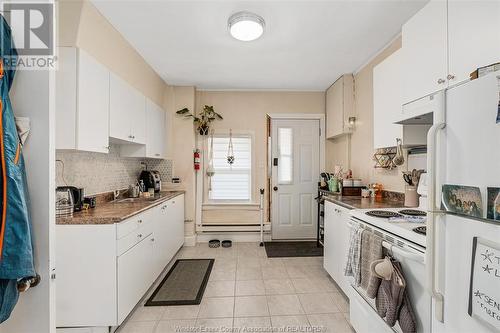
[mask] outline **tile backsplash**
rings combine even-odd
[[[57,151],[56,156],[56,183],[58,187],[66,184],[85,188],[85,195],[92,195],[112,191],[118,189],[123,189],[136,182],[141,171],[147,166],[148,169],[157,170],[160,172],[162,182],[170,182],[172,175],[172,160],[166,160],[145,159],[131,158],[124,158],[119,155],[119,146],[112,145],[108,154],[72,151]]]

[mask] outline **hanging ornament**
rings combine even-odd
[[[214,131],[213,128],[210,132],[210,144],[209,161],[208,166],[206,172],[207,177],[208,175],[208,191],[210,192],[212,189],[212,178],[215,174],[215,171],[213,167],[213,139]]]
[[[234,153],[233,148],[232,133],[232,129],[230,129],[229,138],[229,144],[228,148],[227,161],[229,165],[233,165],[235,161]]]

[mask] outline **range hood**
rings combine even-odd
[[[444,91],[440,91],[433,94],[426,96],[422,98],[403,105],[402,108],[402,115],[399,120],[395,122],[396,124],[409,125],[432,125],[433,123],[434,113],[440,112],[444,110],[445,102],[445,98]]]

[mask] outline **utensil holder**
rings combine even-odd
[[[406,187],[405,185],[405,197],[404,206],[407,207],[418,207],[419,203],[417,191],[417,187],[415,186],[411,186],[407,185]]]

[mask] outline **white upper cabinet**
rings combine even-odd
[[[404,68],[402,81],[403,85],[402,98],[403,105],[447,87],[447,76],[448,72],[447,59],[447,2],[440,0],[431,0],[428,4],[403,25],[402,32],[402,53]],[[468,43],[473,43],[469,39]]]
[[[400,83],[403,75],[402,51],[400,48],[373,69],[373,91],[374,113],[374,149],[392,147],[396,146],[396,139],[400,138],[404,146],[408,147],[426,145],[427,141],[426,139],[429,125],[415,125],[405,126],[394,123],[402,117],[402,105],[401,98],[402,88]]]
[[[110,77],[109,92],[110,90],[110,121],[109,136],[121,143],[129,143],[146,144],[146,97],[139,92],[118,76],[112,73]]]
[[[401,115],[402,106],[401,97],[402,90],[400,83],[403,75],[402,71],[403,70],[401,49],[396,51],[373,69],[373,80],[374,126],[374,149],[396,146],[396,138],[401,138],[402,134],[402,125],[393,124]]]
[[[166,127],[166,112],[161,108],[151,101],[147,99],[146,108],[146,118],[148,131],[146,137],[146,153],[147,157],[158,158],[165,158],[166,137],[165,133]]]
[[[146,145],[122,145],[121,150],[121,155],[128,157],[143,157],[160,159],[158,158],[166,158],[166,142],[167,140],[166,135],[167,131],[166,127],[166,112],[160,107],[147,98],[146,103],[146,117],[145,115],[147,129],[146,136]]]
[[[500,1],[487,1],[483,0],[473,1],[466,1],[450,0],[448,3],[448,35],[449,57],[449,81],[450,85],[465,81],[469,79],[469,74],[474,71],[479,67],[486,66],[500,61]]]
[[[56,74],[56,148],[105,153],[109,153],[109,70],[81,49],[66,47],[60,47],[59,52],[59,68]]]
[[[347,125],[349,116],[353,115],[354,105],[354,83],[352,74],[346,74],[341,77],[333,84],[328,89],[326,92],[326,138],[333,138],[350,133],[350,131]]]

